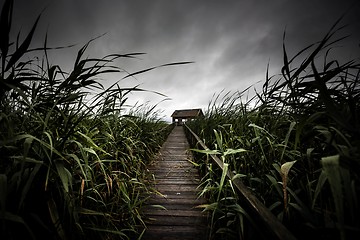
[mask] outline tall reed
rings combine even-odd
[[[257,92],[255,98],[247,102],[243,102],[243,93],[232,93],[218,94],[209,105],[204,118],[189,123],[190,127],[203,139],[210,149],[223,152],[227,149],[245,149],[245,152],[237,153],[228,158],[229,167],[254,193],[299,239],[306,238],[349,239],[360,231],[359,227],[360,219],[355,213],[359,211],[358,199],[359,195],[360,150],[359,119],[360,100],[359,87],[360,65],[357,59],[342,63],[331,55],[336,44],[345,38],[336,36],[344,28],[339,26],[341,18],[330,29],[323,39],[306,47],[292,57],[288,56],[285,45],[285,33],[283,48],[283,65],[280,76],[266,76],[262,90]],[[219,195],[217,186],[222,180],[221,175],[209,162],[207,166],[208,172],[203,181],[204,193]],[[229,219],[212,231],[215,236],[227,238],[233,234],[221,235],[219,231],[233,233],[244,226],[241,222]],[[229,198],[229,192],[223,191],[223,196]],[[224,218],[228,215],[220,215],[217,221]],[[219,142],[218,134],[221,134],[221,146]],[[218,197],[213,202],[219,204]],[[232,180],[228,180],[229,188]],[[207,164],[204,160],[200,165]],[[231,198],[237,198],[232,193]]]
[[[168,134],[168,124],[158,119],[158,113],[153,109],[139,108],[132,111],[125,111],[126,100],[130,92],[146,91],[138,87],[122,88],[116,82],[106,90],[99,79],[109,73],[123,74],[115,61],[120,58],[132,58],[140,53],[112,54],[99,58],[85,58],[84,54],[94,38],[78,50],[73,67],[69,72],[65,71],[58,65],[51,65],[47,52],[57,50],[48,47],[46,37],[42,48],[31,48],[31,43],[40,15],[36,20],[28,35],[22,41],[19,35],[14,44],[10,36],[13,8],[13,0],[5,0],[0,19],[0,49],[1,53],[0,88],[0,223],[0,239],[134,239],[139,237],[144,226],[140,209],[149,189],[146,183],[147,176],[145,166],[157,151]],[[123,79],[156,68],[156,67],[126,75]],[[37,53],[44,57],[40,62],[31,57]],[[162,65],[171,66],[177,63]]]

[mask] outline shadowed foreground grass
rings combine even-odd
[[[23,40],[20,36],[14,43],[10,37],[13,1],[7,0],[3,5],[0,21],[0,48],[1,52],[0,97],[0,239],[135,239],[140,235],[144,225],[140,211],[147,193],[152,191],[146,184],[148,178],[145,166],[157,151],[170,131],[167,123],[161,121],[155,106],[141,105],[129,110],[125,107],[130,93],[146,90],[137,87],[129,88],[121,88],[117,82],[105,90],[101,83],[101,77],[109,73],[123,74],[122,68],[117,67],[115,61],[120,58],[132,58],[140,54],[112,54],[99,58],[85,58],[84,53],[93,40],[89,41],[78,51],[73,67],[70,71],[64,71],[59,65],[51,64],[47,52],[61,50],[47,47],[46,37],[42,48],[31,49],[31,43],[40,15],[36,20],[32,28]],[[138,73],[127,74],[123,79]],[[146,72],[156,67],[137,72]],[[177,65],[173,63],[162,66]],[[37,53],[41,60],[36,59]]]

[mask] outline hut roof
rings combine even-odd
[[[183,109],[181,110],[175,110],[171,116],[171,117],[176,118],[192,118],[204,115],[201,109]]]

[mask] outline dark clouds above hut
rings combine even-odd
[[[346,12],[342,24],[350,24],[338,36],[350,34],[352,35],[342,43],[343,47],[337,53],[340,58],[348,59],[360,57],[360,3],[355,0],[319,0],[315,1],[309,0],[300,1],[296,0],[195,0],[106,0],[102,1],[90,0],[15,0],[14,17],[14,28],[26,33],[40,12],[44,9],[36,40],[38,46],[42,44],[47,30],[49,46],[62,46],[70,44],[79,44],[72,48],[56,52],[51,55],[54,62],[66,68],[71,68],[71,62],[76,56],[76,51],[89,40],[102,34],[107,33],[92,43],[87,54],[93,57],[98,57],[111,53],[147,52],[140,59],[122,60],[117,64],[130,72],[136,71],[161,64],[180,61],[194,61],[194,64],[157,69],[138,76],[134,79],[128,79],[121,84],[130,86],[139,84],[143,88],[163,93],[172,99],[161,103],[158,107],[163,110],[168,119],[174,109],[185,108],[205,108],[213,95],[222,91],[240,91],[253,84],[264,79],[267,65],[270,61],[270,73],[275,74],[280,72],[282,60],[282,36],[286,30],[286,44],[291,55],[314,41],[320,40],[337,19]],[[142,103],[148,100],[153,105],[165,98],[151,93],[131,95],[132,101]],[[117,76],[109,76],[106,80],[109,84],[116,80]]]

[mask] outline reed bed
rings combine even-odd
[[[256,226],[252,226],[252,219],[242,207],[230,180],[224,179],[224,172],[217,169],[206,157],[209,153],[219,155],[227,168],[234,172],[236,178],[241,178],[246,185],[298,239],[350,239],[360,233],[359,201],[360,145],[360,94],[359,79],[360,69],[359,58],[342,63],[331,54],[335,46],[345,38],[337,36],[344,30],[340,26],[341,18],[319,42],[309,45],[290,58],[287,53],[284,39],[283,50],[283,66],[278,76],[266,76],[262,90],[257,92],[255,97],[247,101],[242,100],[246,91],[221,93],[215,96],[209,104],[204,117],[188,123],[189,127],[204,141],[211,150],[202,150],[193,145],[193,150],[203,174],[201,195],[209,197],[210,204],[203,206],[205,211],[212,212],[212,239],[256,239]]]
[[[129,93],[146,90],[137,87],[129,88],[121,88],[118,82],[105,89],[100,79],[108,73],[123,75],[121,68],[117,67],[115,61],[120,58],[134,58],[140,53],[126,54],[112,54],[99,58],[85,58],[84,54],[92,40],[79,49],[73,67],[70,71],[65,71],[58,65],[50,64],[47,52],[57,50],[48,47],[46,37],[42,48],[31,48],[31,42],[40,16],[36,19],[32,28],[22,41],[20,35],[14,42],[10,37],[13,1],[5,0],[2,10],[0,21],[0,49],[1,53],[0,90],[0,239],[139,239],[146,224],[142,220],[141,207],[147,196],[152,190],[147,183],[148,176],[146,166],[160,147],[170,131],[169,125],[161,120],[154,106],[140,105],[127,110],[126,103]],[[122,79],[130,77],[138,73],[127,74]],[[35,56],[40,56],[40,62]],[[152,70],[147,69],[137,73]]]

